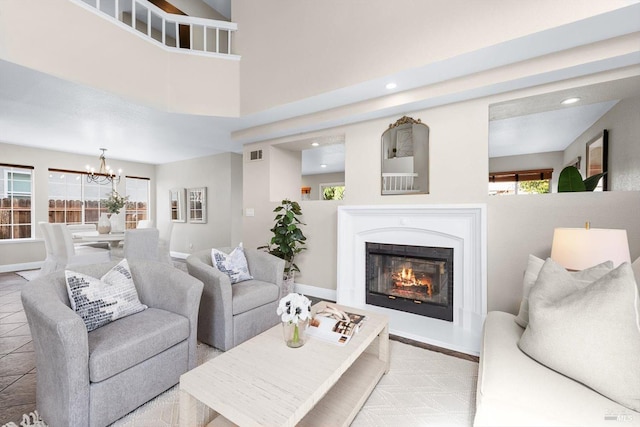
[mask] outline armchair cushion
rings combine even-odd
[[[99,279],[88,275],[68,270],[65,271],[66,286],[71,307],[83,320],[89,332],[117,319],[134,314],[146,309],[146,305],[141,304],[126,259],[123,259]]]
[[[280,292],[279,288],[276,284],[255,280],[248,280],[232,286],[232,313],[234,316],[275,301],[277,300]]]
[[[212,263],[215,268],[229,276],[231,284],[253,279],[250,273],[242,244],[241,244],[228,254],[227,254],[215,248],[213,248],[211,253]]]
[[[136,314],[118,320],[91,332],[88,336],[89,358],[89,373],[91,382],[97,382],[105,380],[162,352],[187,339],[190,333],[189,320],[185,317],[165,310],[154,308],[150,308]]]

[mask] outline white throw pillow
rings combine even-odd
[[[213,248],[211,253],[212,263],[215,268],[229,276],[231,283],[234,284],[243,281],[253,279],[249,272],[248,265],[242,245],[242,243],[231,252],[232,253],[227,254],[219,250]]]
[[[529,255],[528,263],[523,280],[523,295],[518,315],[514,319],[517,324],[526,329],[529,319],[529,297],[531,290],[536,284],[540,270],[545,262],[541,259],[532,255]],[[584,270],[572,272],[569,273],[577,279],[586,283],[590,283],[603,276],[613,269],[613,264],[610,260]]]
[[[99,279],[81,273],[65,270],[66,287],[72,309],[82,318],[89,332],[120,318],[145,310],[148,307],[140,302],[130,271],[127,260],[123,260],[115,266]]]
[[[588,285],[569,273],[562,267],[549,258],[542,267],[535,286],[531,291],[529,301],[530,306],[529,323],[518,344],[521,350],[542,364],[593,389],[603,395],[635,411],[640,411],[640,351],[639,295],[630,264],[625,263]]]

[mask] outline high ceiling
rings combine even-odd
[[[228,152],[242,152],[242,144],[272,138],[295,135],[378,118],[399,116],[410,112],[540,84],[536,75],[500,85],[419,100],[406,95],[412,90],[442,81],[443,76],[464,75],[463,70],[478,72],[478,60],[482,60],[487,68],[498,58],[508,58],[520,42],[533,52],[550,52],[563,46],[548,46],[548,34],[489,47],[481,53],[476,52],[373,80],[238,118],[226,118],[170,113],[134,103],[118,95],[68,81],[5,61],[0,59],[0,141],[15,144],[98,156],[100,147],[108,148],[107,157],[158,164]],[[562,132],[568,135],[579,134],[611,105],[613,92],[600,91],[608,96],[583,96],[584,102],[574,109],[560,109],[540,106],[559,102],[538,97],[492,107],[492,127],[501,131],[492,132],[490,144],[491,154],[506,155],[510,152],[506,143],[497,139],[500,135],[511,140],[542,139],[529,129],[535,128],[539,132],[550,126],[556,135],[560,135],[559,124],[568,128]],[[270,133],[246,134],[241,132],[253,127],[394,95],[383,87],[390,79],[399,82],[396,92],[404,92],[393,101],[407,98],[405,102],[390,103],[365,112],[361,109],[345,109],[340,118]],[[602,39],[616,36],[614,25],[607,25],[605,17],[580,23],[580,33],[588,33],[590,26],[596,26]],[[583,75],[603,70],[603,63],[594,62],[565,72],[562,78]],[[638,58],[623,57],[611,63],[613,67],[638,64]],[[575,28],[570,25],[560,31],[574,33]],[[514,118],[533,113],[537,115],[526,118]],[[621,88],[621,93],[630,93],[629,89]]]

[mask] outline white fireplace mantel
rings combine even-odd
[[[338,206],[338,252],[337,303],[362,308],[386,314],[390,317],[390,333],[403,337],[469,354],[478,355],[480,350],[481,333],[486,310],[486,205],[459,204],[455,205],[396,205]],[[395,310],[366,304],[365,265],[365,242],[454,248],[454,290],[453,297],[454,321],[450,322]]]

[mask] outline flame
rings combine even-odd
[[[433,290],[430,278],[424,278],[421,280],[417,279],[414,272],[412,268],[405,268],[403,267],[401,271],[391,274],[394,281],[394,285],[397,287],[425,286],[427,291],[428,296],[432,296]]]

